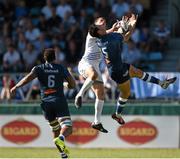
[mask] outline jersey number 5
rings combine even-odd
[[[107,47],[105,46],[101,48],[102,54],[103,54],[105,58],[109,58],[108,57]]]
[[[48,78],[48,87],[51,88],[55,86],[55,75],[49,75]]]

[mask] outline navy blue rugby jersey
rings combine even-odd
[[[121,34],[117,33],[111,33],[107,34],[103,36],[98,39],[97,40],[98,47],[100,48],[103,55],[108,64],[108,67],[113,67],[111,68],[118,69],[116,68],[120,69],[122,66],[122,61],[121,56],[122,50],[123,38]]]
[[[63,66],[59,64],[49,63],[46,63],[35,66],[32,70],[32,72],[35,73],[40,83],[41,95],[42,100],[49,99],[51,98],[49,97],[64,97],[64,90],[63,83],[66,78],[71,75],[70,74],[69,71]]]

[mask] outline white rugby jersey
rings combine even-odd
[[[102,57],[102,54],[98,46],[97,47],[96,38],[91,36],[89,33],[89,31],[86,38],[85,51],[85,52],[82,58],[83,59],[87,60],[88,61],[94,61],[98,62],[96,61],[100,62]]]

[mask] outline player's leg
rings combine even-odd
[[[51,113],[54,111],[52,109],[54,105],[54,103],[50,102],[42,102],[41,105],[41,109],[42,107],[43,114],[45,118],[48,122],[52,131],[53,135],[54,135],[54,139],[53,140],[56,146],[59,151],[62,158],[67,158],[67,154],[63,151],[65,150],[63,149],[55,143],[55,140],[60,134],[61,129],[60,124],[57,118],[56,117],[55,113]]]
[[[126,103],[130,95],[130,80],[125,81],[124,83],[120,84],[118,84],[118,87],[120,91],[120,96],[117,102],[116,108],[116,112],[112,115],[112,118],[116,120],[118,123],[122,125],[123,124],[125,124],[125,122],[122,117],[122,113]]]
[[[72,124],[64,124],[63,121],[64,119],[64,122],[71,121],[71,119],[69,118],[62,118],[60,119],[56,119],[50,122],[49,121],[50,125],[50,126],[54,135],[54,140],[53,140],[56,146],[59,151],[62,158],[67,158],[69,153],[69,152],[66,146],[65,145],[64,141],[66,136],[69,136],[72,132]],[[64,126],[61,126],[62,125]]]
[[[135,67],[131,65],[130,64],[129,73],[129,74],[131,78],[136,77],[143,80],[143,81],[153,83],[159,85],[163,88],[165,89],[171,84],[175,82],[177,78],[175,77],[168,79],[162,80],[162,81],[159,79],[155,77],[150,75],[150,74],[147,73],[142,71],[142,70]]]
[[[96,129],[102,132],[106,133],[109,132],[105,129],[104,128],[101,122],[101,119],[100,118],[102,113],[104,102],[104,86],[102,81],[95,81],[93,84],[92,89],[96,96],[95,105],[95,115],[94,122],[92,124],[92,128]]]
[[[93,66],[86,62],[80,62],[79,66],[78,67],[80,74],[84,75],[82,76],[86,78],[85,83],[84,81],[83,85],[78,93],[75,98],[75,105],[78,109],[79,108],[82,106],[82,98],[85,92],[90,88],[91,88],[92,85],[97,78],[98,77],[98,73],[96,71]]]
[[[54,142],[57,147],[59,147],[59,150],[60,148],[62,152],[61,153],[62,158],[64,155],[64,157],[68,155],[69,153],[69,151],[65,144],[65,138],[69,136],[72,132],[72,122],[71,120],[69,111],[68,106],[66,99],[62,97],[63,98],[60,98],[56,99],[56,101],[54,105],[50,105],[55,107],[53,109],[57,120],[58,120],[60,127],[60,131],[59,135],[54,138]]]
[[[58,133],[57,132],[58,137],[57,135],[54,139],[54,142],[57,147],[59,147],[58,149],[62,150],[59,152],[61,152],[61,156],[65,156],[64,157],[68,155],[69,154],[69,150],[68,149],[65,145],[65,138],[69,136],[72,132],[72,123],[71,118],[67,116],[68,117],[60,117],[59,116],[58,121],[60,125],[60,132],[58,136]]]

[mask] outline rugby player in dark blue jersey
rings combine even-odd
[[[161,80],[154,77],[145,72],[144,72],[140,69],[136,68],[132,65],[125,63],[123,63],[121,58],[122,46],[123,42],[127,42],[129,39],[135,27],[137,21],[137,17],[133,14],[129,17],[125,17],[123,18],[124,22],[128,27],[127,31],[122,31],[122,28],[115,33],[111,33],[107,34],[106,31],[106,26],[103,24],[92,24],[89,28],[89,32],[92,37],[96,37],[98,38],[97,43],[103,54],[108,68],[109,73],[112,79],[118,84],[118,88],[120,89],[120,96],[117,102],[116,111],[112,116],[112,118],[118,122],[120,124],[124,124],[125,122],[122,117],[121,114],[130,94],[130,78],[136,77],[145,81],[160,85],[162,88],[166,89],[168,86],[176,81],[176,77],[168,79],[161,81]]]
[[[75,81],[73,77],[66,68],[59,64],[54,64],[55,58],[55,53],[54,49],[50,48],[49,49],[45,49],[44,53],[44,57],[45,63],[43,64],[38,65],[33,68],[29,74],[28,74],[21,80],[11,89],[11,93],[15,93],[16,89],[28,83],[33,80],[33,79],[38,78],[41,88],[41,106],[43,113],[51,128],[54,135],[54,142],[61,154],[62,159],[63,158],[67,158],[69,152],[64,142],[65,137],[69,136],[72,132],[72,122],[71,120],[67,102],[63,92],[64,84],[67,88],[72,89],[76,86]]]

